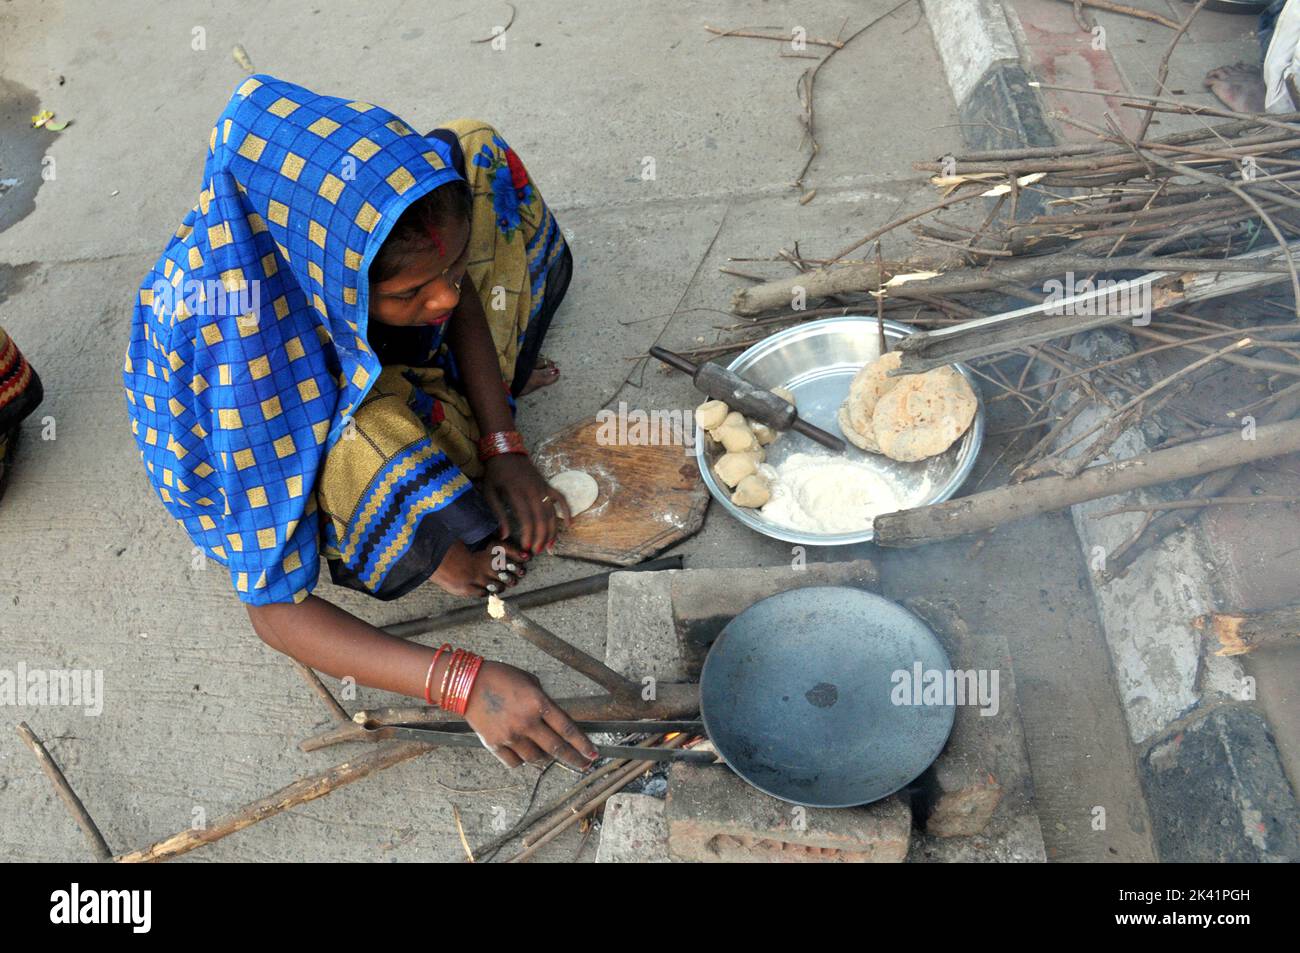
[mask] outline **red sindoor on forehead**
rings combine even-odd
[[[445,257],[446,251],[437,228],[429,227],[429,236],[439,256]]]

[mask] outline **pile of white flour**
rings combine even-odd
[[[777,468],[764,464],[759,467],[771,484],[772,498],[759,510],[765,518],[786,528],[808,533],[835,534],[855,532],[869,528],[876,516],[902,509],[902,504],[889,484],[870,467],[862,462],[823,454],[794,453]]]

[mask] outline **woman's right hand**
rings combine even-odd
[[[587,768],[598,755],[593,743],[546,694],[534,675],[500,662],[485,661],[480,668],[469,697],[465,717],[486,747],[508,767],[515,768],[525,761],[542,765],[556,758],[576,768]]]
[[[448,551],[430,579],[450,594],[471,597],[483,597],[489,593],[488,584],[495,585],[495,591],[500,593],[516,585],[526,573],[525,563],[530,557],[524,550],[512,544],[494,541],[491,545],[477,552],[471,551],[463,542],[457,541]]]

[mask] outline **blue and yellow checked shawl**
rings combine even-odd
[[[371,104],[320,95],[261,74],[240,84],[212,131],[200,197],[141,286],[123,375],[132,427],[151,481],[165,505],[204,553],[226,565],[242,600],[255,604],[300,601],[316,586],[319,570],[319,518],[313,488],[325,454],[350,427],[351,416],[380,374],[379,362],[366,342],[369,264],[402,211],[416,198],[457,177],[447,144],[418,135],[395,116]],[[461,485],[443,497],[449,503],[472,486],[459,471],[442,461],[442,471]]]

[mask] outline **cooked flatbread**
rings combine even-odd
[[[875,407],[882,396],[897,385],[902,378],[888,376],[889,372],[898,369],[902,353],[893,350],[867,364],[856,375],[850,385],[848,397],[845,403],[850,426],[860,435],[869,435],[872,430],[872,419]]]
[[[874,432],[865,434],[854,429],[849,418],[848,401],[840,406],[838,413],[838,424],[845,438],[851,443],[863,450],[880,454],[880,450],[875,440]]]
[[[947,450],[971,425],[978,407],[976,395],[963,375],[949,365],[918,375],[909,375],[895,378],[898,382],[878,399],[872,415],[872,430],[882,453],[895,460],[910,462],[928,458]]]

